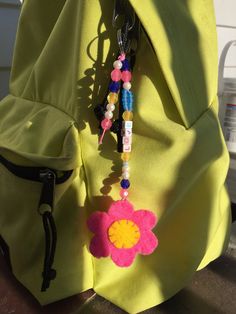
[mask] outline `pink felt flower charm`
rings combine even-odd
[[[87,222],[89,229],[95,234],[90,243],[90,251],[96,258],[112,256],[111,258],[115,264],[121,267],[126,267],[131,265],[137,253],[144,255],[148,255],[152,253],[158,245],[158,241],[151,229],[156,225],[157,219],[155,215],[151,211],[145,210],[140,210],[134,211],[132,204],[126,200],[122,200],[113,202],[107,213],[98,211],[93,213],[89,218]]]

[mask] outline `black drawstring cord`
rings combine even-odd
[[[52,268],[52,267],[54,260],[55,253],[57,240],[57,232],[55,223],[51,212],[47,211],[43,213],[42,217],[45,234],[45,254],[43,271],[42,276],[43,276],[43,280],[42,284],[41,291],[46,291],[50,284],[50,281],[56,278],[56,270]]]
[[[42,292],[48,290],[50,283],[50,281],[56,278],[56,270],[52,268],[53,263],[55,254],[57,238],[57,232],[56,227],[52,213],[54,205],[54,191],[55,187],[56,175],[51,169],[46,169],[40,172],[40,179],[43,184],[42,189],[39,205],[39,212],[42,217],[43,224],[45,235],[45,253],[43,271],[42,275],[43,279],[41,290]]]

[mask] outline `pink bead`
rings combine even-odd
[[[120,191],[120,195],[122,199],[129,197],[128,196],[128,191],[125,189],[121,189]]]
[[[130,81],[132,76],[130,71],[126,71],[128,70],[122,72],[122,81],[127,82],[129,82]]]
[[[107,120],[106,118],[102,120],[101,125],[104,130],[106,130],[110,129],[112,125],[112,121],[108,119]]]
[[[118,58],[119,60],[124,61],[125,59],[125,54],[123,52]]]
[[[115,81],[116,82],[120,80],[121,78],[121,71],[118,69],[114,69],[111,73],[111,77],[112,81]]]

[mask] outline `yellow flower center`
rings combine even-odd
[[[140,238],[140,232],[139,228],[134,222],[130,220],[123,219],[121,220],[116,221],[109,227],[108,232],[108,236],[111,243],[117,248],[131,248],[135,245],[136,245]]]

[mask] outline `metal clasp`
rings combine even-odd
[[[129,3],[128,0],[115,0],[114,8],[113,13],[113,17],[112,24],[114,28],[121,28],[123,25],[128,24],[128,30],[131,31],[134,26],[135,22],[135,13],[133,9]]]
[[[132,40],[135,36],[134,35],[134,29],[137,24],[137,20],[135,12],[127,0],[116,0],[115,3],[113,14],[113,19],[112,23],[114,28],[117,28],[117,40],[120,50],[121,53],[126,53],[130,51]]]

